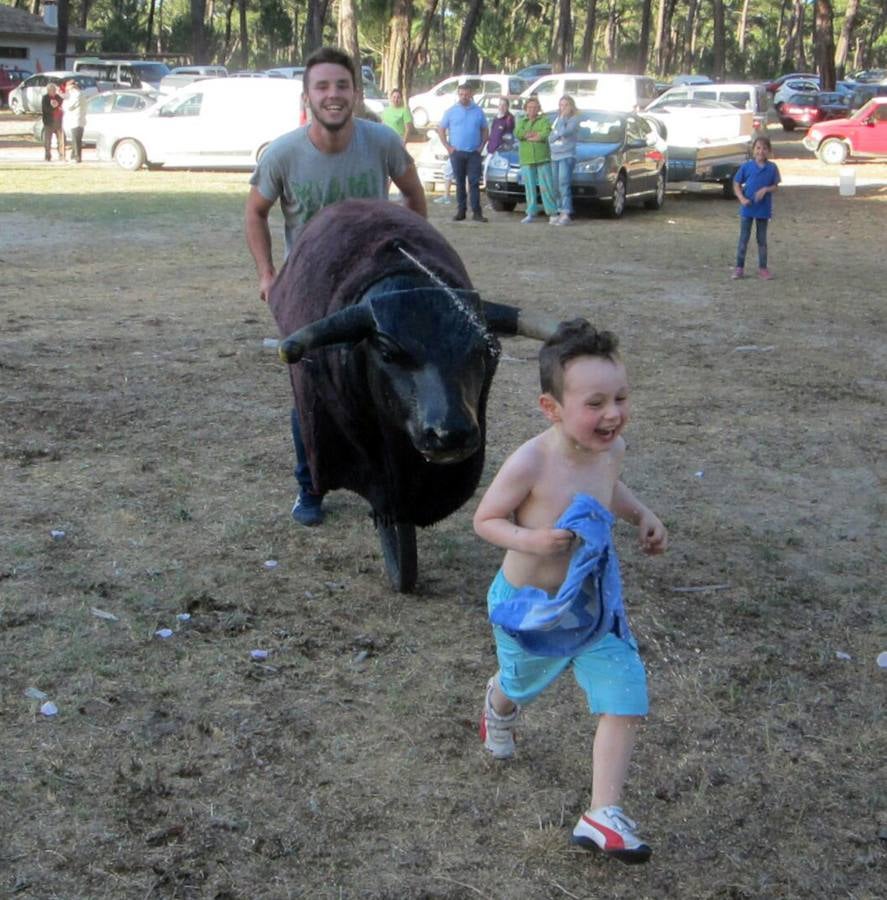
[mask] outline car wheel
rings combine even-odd
[[[619,173],[613,189],[613,194],[607,206],[608,215],[612,218],[621,218],[624,212],[626,203],[626,181],[624,173]]]
[[[136,171],[145,163],[146,159],[144,150],[140,143],[132,139],[124,139],[114,149],[113,157],[116,163],[125,170],[132,171]]]
[[[24,111],[21,101],[18,97],[10,99],[9,104],[10,108],[15,115],[21,115]]]
[[[43,143],[45,127],[42,120],[38,120],[34,127],[33,135],[38,142]]]
[[[784,131],[789,132],[795,131],[795,122],[788,120],[782,122],[782,126]]]
[[[512,212],[516,206],[516,201],[510,200],[504,200],[490,197],[489,199],[492,210],[499,212]]]
[[[412,111],[413,125],[417,128],[424,128],[428,126],[429,122],[429,117],[427,111],[420,107]]]
[[[721,180],[722,192],[724,199],[734,199],[733,178]]]
[[[660,170],[657,180],[655,196],[645,201],[644,205],[647,209],[656,210],[660,209],[663,205],[665,200],[666,182],[665,170]]]
[[[844,163],[849,155],[847,146],[843,141],[835,139],[828,139],[818,149],[817,154],[820,160],[824,163],[831,165],[840,165]]]

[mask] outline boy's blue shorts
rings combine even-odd
[[[574,677],[585,693],[590,711],[594,713],[630,716],[645,716],[649,709],[645,670],[634,639],[624,640],[611,633],[602,639],[584,648],[574,656],[559,658],[537,656],[528,652],[500,626],[493,625],[499,665],[499,682],[502,690],[513,702],[525,704],[534,699],[566,669],[572,665]],[[488,594],[488,612],[510,598],[517,589],[510,584],[500,570],[491,584]]]

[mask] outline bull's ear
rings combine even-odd
[[[496,333],[506,335],[519,335],[544,341],[554,334],[558,325],[557,321],[513,306],[484,301],[483,305],[484,315],[489,328]]]

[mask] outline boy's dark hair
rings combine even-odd
[[[315,65],[328,63],[342,66],[348,70],[351,76],[352,86],[356,88],[357,84],[356,69],[352,57],[342,49],[335,47],[325,46],[319,48],[311,54],[306,62],[304,76],[304,84],[306,91],[310,81],[310,72]]]
[[[607,359],[613,361],[618,359],[618,340],[614,334],[608,331],[597,331],[585,318],[578,318],[561,322],[554,333],[544,344],[539,353],[541,392],[551,394],[559,403],[563,398],[564,369],[567,363],[576,357],[589,356]]]

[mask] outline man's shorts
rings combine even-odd
[[[645,670],[634,639],[624,640],[612,633],[582,649],[575,655],[562,658],[544,657],[531,654],[500,626],[493,625],[499,665],[499,682],[502,690],[514,703],[525,704],[534,699],[566,669],[572,666],[574,677],[586,695],[588,706],[592,713],[631,716],[645,716],[649,709]],[[518,590],[508,582],[500,569],[488,592],[488,612],[509,598]]]

